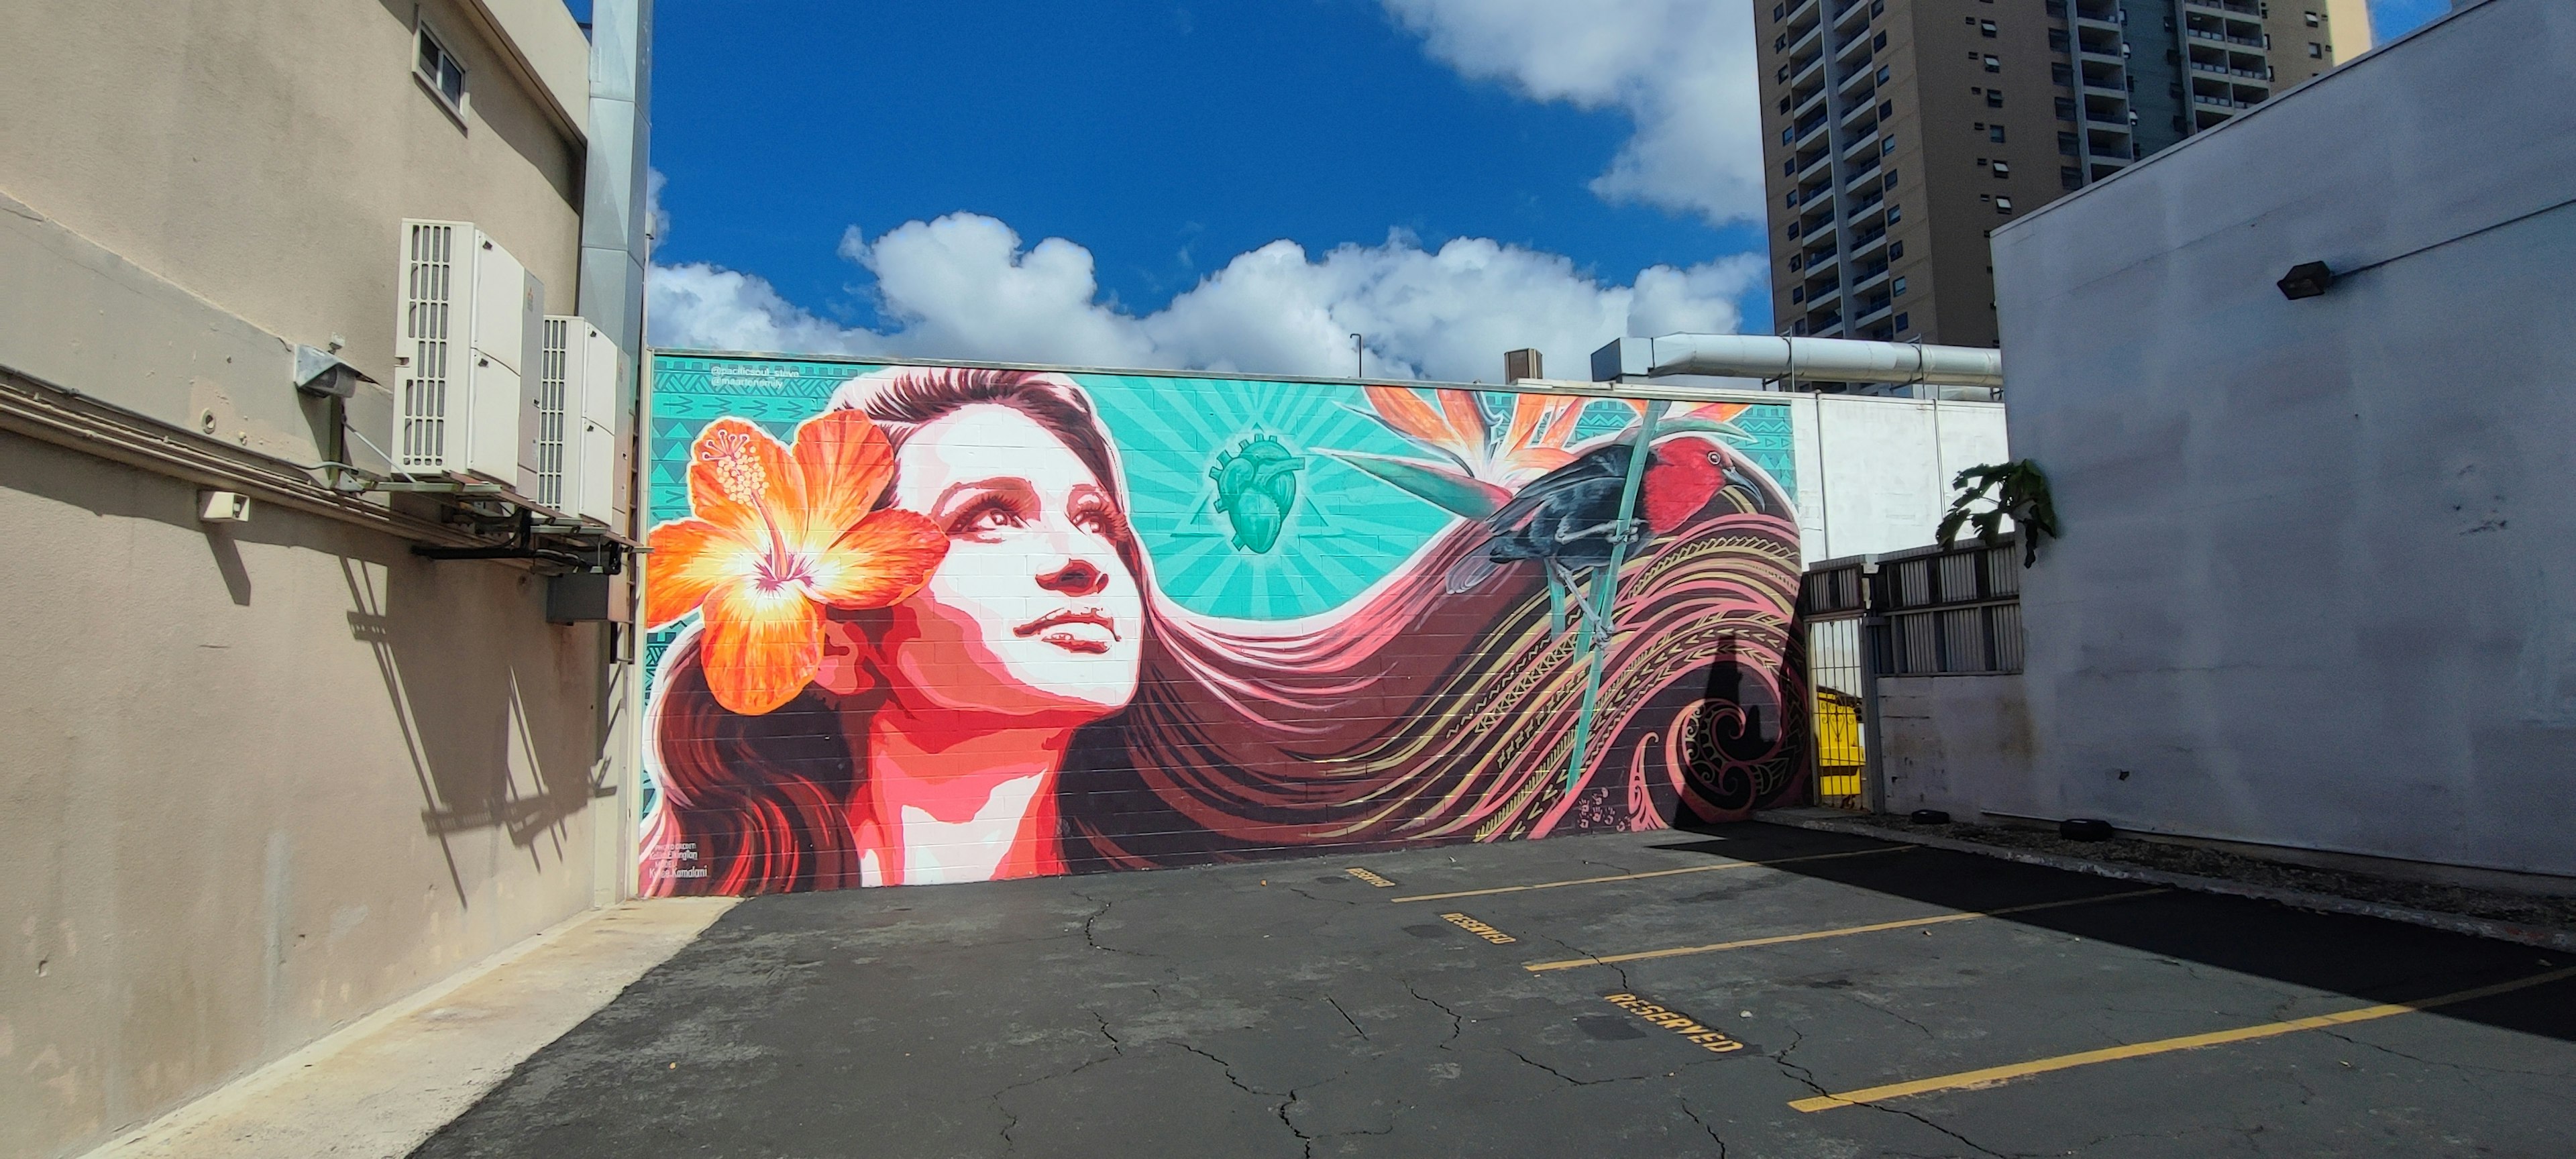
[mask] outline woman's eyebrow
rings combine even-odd
[[[1015,477],[990,477],[953,483],[939,493],[930,505],[930,513],[934,519],[951,511],[961,495],[971,498],[993,493],[1000,493],[1017,498],[1026,496],[1033,490],[1028,480]]]

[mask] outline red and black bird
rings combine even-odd
[[[1491,532],[1482,549],[1460,560],[1448,574],[1446,586],[1452,594],[1472,589],[1505,565],[1536,560],[1548,568],[1552,600],[1559,605],[1586,577],[1609,566],[1616,544],[1623,538],[1641,546],[1644,540],[1677,530],[1729,484],[1743,487],[1761,507],[1761,490],[1731,466],[1725,449],[1713,440],[1693,435],[1666,439],[1652,446],[1639,487],[1635,516],[1623,530],[1618,514],[1634,454],[1633,438],[1602,445],[1529,482],[1487,520]]]

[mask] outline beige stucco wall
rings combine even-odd
[[[15,873],[0,912],[0,1155],[72,1155],[617,893],[624,867],[624,768],[601,744],[623,695],[601,625],[546,624],[543,579],[507,562],[421,560],[393,533],[254,500],[252,522],[224,532],[196,521],[197,484],[0,431],[0,658],[0,840]],[[574,309],[580,205],[579,32],[555,0],[427,0],[424,14],[474,73],[463,125],[412,80],[411,0],[25,0],[11,5],[0,44],[0,363],[0,389],[22,396],[39,380],[189,431],[212,409],[223,445],[302,463],[319,458],[336,416],[291,389],[291,345],[345,338],[344,359],[391,382],[400,218],[472,219],[545,279],[550,312]],[[527,38],[512,60],[494,32]]]
[[[454,0],[424,0],[416,8],[469,68],[469,110],[462,126],[413,79],[413,0],[16,0],[0,41],[0,169],[0,192],[284,340],[321,345],[336,334],[349,343],[342,356],[382,382],[392,382],[399,219],[409,217],[473,220],[546,283],[549,312],[570,313],[577,271],[582,146],[481,30],[493,22]],[[558,2],[554,14],[579,37]]]
[[[0,559],[0,634],[12,658],[0,680],[0,839],[16,872],[0,908],[10,947],[0,1018],[0,1155],[64,1155],[591,905],[593,886],[592,780],[603,711],[596,625],[546,626],[542,581],[501,564],[418,560],[396,539],[267,505],[236,533],[197,524],[192,486],[14,435],[0,433],[0,519],[13,545]]]
[[[2328,18],[2332,25],[2334,55],[2337,63],[2349,61],[2374,47],[2376,39],[2365,0],[2326,0]]]

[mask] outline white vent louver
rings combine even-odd
[[[617,528],[622,465],[619,454],[624,425],[619,420],[625,359],[615,343],[584,318],[551,316],[545,320],[545,381],[539,396],[537,502],[612,528]]]
[[[454,301],[453,257],[457,226],[451,223],[405,222],[404,297],[397,364],[402,367],[396,466],[406,470],[442,470],[445,462],[451,344],[450,333]]]
[[[565,509],[565,444],[568,344],[570,331],[578,319],[563,317],[547,317],[544,322],[543,369],[537,403],[538,419],[535,500],[542,505],[559,510]]]
[[[535,409],[523,395],[523,373],[539,371],[543,285],[507,252],[468,222],[407,220],[402,223],[402,277],[397,359],[396,467],[409,474],[472,477],[517,488],[534,485],[523,467],[535,457]]]

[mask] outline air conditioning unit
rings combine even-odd
[[[396,355],[394,466],[404,473],[478,480],[524,490],[523,467],[537,461],[535,409],[542,335],[544,285],[473,223],[406,219],[402,224],[401,279]]]
[[[538,437],[532,496],[541,505],[623,531],[626,471],[632,466],[625,450],[631,431],[620,402],[628,364],[624,351],[586,319],[567,315],[544,318],[543,371],[537,405]]]

